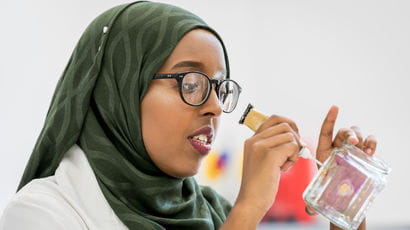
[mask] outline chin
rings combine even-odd
[[[196,166],[188,168],[186,168],[175,170],[172,172],[165,172],[169,175],[173,177],[179,178],[183,178],[195,176],[198,173],[199,169],[199,165],[196,165]]]
[[[173,175],[170,175],[177,178],[185,178],[194,176],[198,173],[198,169],[192,171],[188,171],[178,172]]]
[[[169,164],[157,165],[163,172],[172,177],[179,178],[183,178],[195,176],[199,171],[200,166],[201,166],[202,159],[189,159],[182,158],[178,159],[173,160],[175,161],[169,162],[168,160]]]

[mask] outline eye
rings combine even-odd
[[[194,73],[188,73],[184,78],[181,85],[183,94],[186,94],[198,92],[199,89],[200,91],[200,88],[203,88],[203,80],[201,75]]]
[[[192,93],[196,91],[198,87],[198,84],[194,83],[183,83],[182,85],[182,89],[184,93]]]

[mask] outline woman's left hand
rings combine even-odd
[[[334,139],[333,138],[333,133],[334,127],[338,113],[338,106],[332,106],[329,111],[322,125],[317,149],[317,153],[316,157],[320,162],[324,162],[329,156],[332,151],[335,147],[341,147],[344,141],[356,146],[362,150],[367,154],[371,156],[374,154],[377,146],[377,142],[374,136],[370,135],[364,138],[360,130],[357,126],[353,126],[350,128],[343,128],[339,130]]]
[[[342,146],[343,142],[347,142],[358,147],[367,154],[371,156],[375,153],[377,145],[377,141],[373,135],[370,135],[364,138],[360,130],[357,126],[353,126],[349,128],[341,128],[333,139],[333,135],[334,127],[338,113],[338,106],[332,106],[329,111],[322,125],[317,149],[317,153],[316,157],[320,162],[324,162],[327,159],[334,148]],[[359,229],[360,230],[365,229],[365,222],[364,220]],[[330,229],[340,229],[335,226],[331,224]],[[308,212],[312,211],[308,208],[306,208]]]

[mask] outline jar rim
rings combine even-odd
[[[348,143],[344,143],[342,147],[339,149],[345,149],[355,157],[359,158],[362,161],[368,166],[375,169],[378,172],[387,175],[391,172],[391,168],[387,163],[380,159],[376,157],[372,156],[370,156],[357,147],[353,145]]]

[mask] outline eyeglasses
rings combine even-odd
[[[230,79],[219,80],[215,79],[211,79],[204,73],[197,71],[187,71],[187,72],[168,74],[158,74],[153,76],[153,79],[176,79],[180,90],[180,95],[183,101],[187,104],[193,106],[199,106],[204,104],[208,99],[210,95],[212,88],[213,83],[216,85],[215,89],[223,112],[228,113],[232,112],[235,108],[237,104],[239,96],[242,90],[238,83]]]

